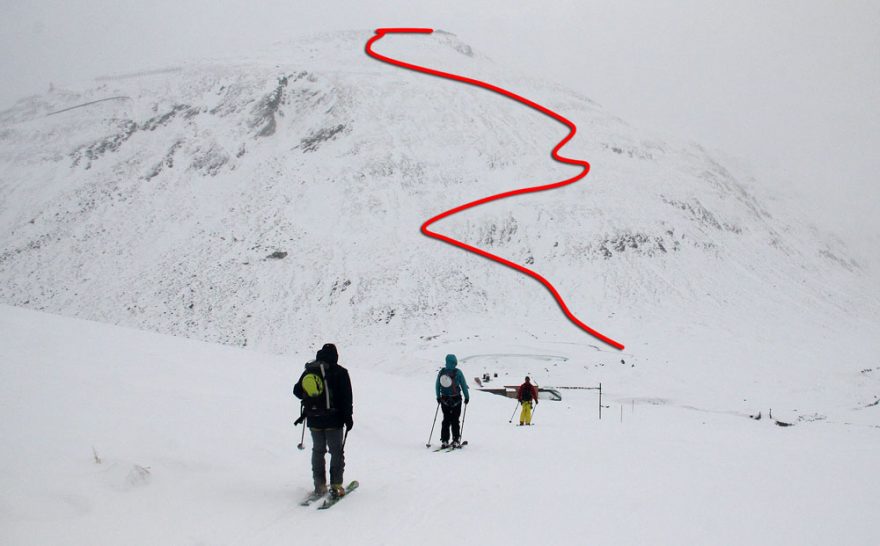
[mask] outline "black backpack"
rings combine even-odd
[[[305,371],[300,379],[299,385],[302,392],[302,405],[304,415],[310,417],[318,417],[331,415],[334,411],[332,392],[330,388],[330,377],[328,373],[330,365],[320,361],[313,361],[306,364]]]
[[[521,391],[521,401],[528,402],[532,401],[532,388],[531,384],[523,384]]]
[[[441,387],[441,396],[446,397],[455,397],[460,395],[460,386],[457,381],[457,369],[450,370],[446,368],[442,368],[439,373],[439,379]]]

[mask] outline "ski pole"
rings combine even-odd
[[[302,427],[303,426],[301,441],[296,447],[300,450],[304,450],[304,437],[306,425],[303,421]]]
[[[428,442],[426,443],[426,447],[431,447],[431,443],[430,443],[434,428],[436,424],[437,417],[439,410],[440,404],[438,401],[437,407],[435,411],[435,415],[433,423],[432,422],[431,433],[430,431]]]
[[[516,413],[516,410],[519,408],[520,402],[521,401],[517,400],[517,403],[509,421],[511,424]]]
[[[345,430],[343,441],[342,444],[342,448],[344,449],[347,439],[347,437],[349,430],[347,427]]]
[[[467,404],[464,404],[464,411],[463,413],[459,436],[460,440],[463,436],[464,426],[466,416],[467,408]],[[462,442],[465,443],[467,442]]]

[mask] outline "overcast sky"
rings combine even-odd
[[[554,80],[589,96],[632,124],[726,152],[752,166],[763,182],[785,196],[820,225],[842,234],[863,254],[877,254],[880,247],[880,183],[880,2],[869,0],[642,0],[549,0],[531,3],[491,0],[410,1],[194,0],[0,0],[0,75],[0,110],[29,94],[46,92],[48,85],[71,86],[100,75],[160,67],[174,62],[253,51],[280,40],[314,31],[402,26],[424,26],[448,30],[505,66]]]

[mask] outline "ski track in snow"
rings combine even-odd
[[[570,132],[551,150],[551,156],[557,161],[575,166],[581,167],[581,172],[567,179],[553,183],[513,190],[489,196],[455,207],[437,215],[424,222],[421,228],[423,234],[476,254],[511,268],[535,279],[551,292],[566,317],[580,328],[601,341],[619,350],[624,350],[624,345],[604,335],[588,326],[574,315],[556,289],[546,278],[534,271],[504,258],[429,229],[431,224],[465,210],[494,201],[517,195],[554,189],[571,184],[585,177],[590,170],[589,162],[564,157],[558,154],[559,150],[573,138],[577,130],[575,124],[553,111],[519,95],[485,82],[405,62],[376,53],[371,47],[388,33],[415,33],[428,34],[433,33],[433,29],[419,28],[380,28],[375,31],[375,35],[366,43],[365,50],[368,55],[380,61],[399,67],[483,88],[514,100],[538,111],[567,126]]]

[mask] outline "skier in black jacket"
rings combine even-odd
[[[344,441],[343,425],[347,432],[353,428],[353,408],[351,383],[348,371],[338,364],[338,354],[335,345],[327,343],[317,352],[315,360],[306,364],[306,368],[293,390],[294,395],[303,400],[304,415],[313,440],[312,469],[316,495],[327,492],[327,484],[325,470],[325,453],[330,452],[330,493],[335,496],[342,496],[345,492],[343,483],[344,461],[343,445]]]

